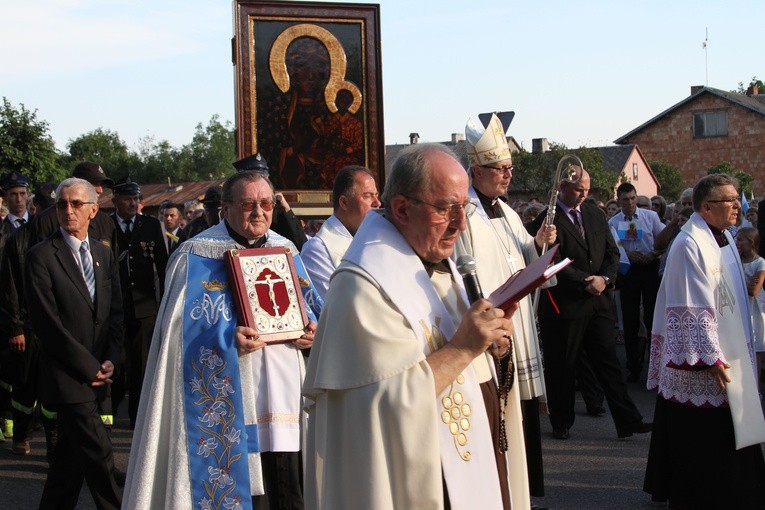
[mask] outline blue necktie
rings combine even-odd
[[[82,241],[79,251],[82,264],[84,278],[90,294],[92,302],[95,302],[95,280],[93,267],[91,259],[89,255],[89,248],[88,241]]]

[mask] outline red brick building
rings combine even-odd
[[[754,177],[753,190],[755,195],[762,195],[765,191],[765,94],[759,94],[756,88],[746,95],[705,87],[697,86],[691,88],[691,95],[613,142],[617,144],[637,144],[648,161],[661,161],[674,165],[680,170],[687,185],[692,186],[711,167],[726,162]]]

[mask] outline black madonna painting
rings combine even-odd
[[[239,158],[258,152],[268,161],[273,183],[279,189],[330,190],[338,169],[348,165],[363,165],[382,172],[384,161],[380,64],[379,59],[379,9],[377,5],[288,2],[257,2],[237,1],[237,121]]]

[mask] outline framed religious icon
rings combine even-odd
[[[300,207],[302,197],[311,197],[311,191],[322,191],[329,205],[335,173],[346,165],[365,165],[377,173],[377,189],[383,189],[384,151],[379,4],[235,0],[235,55],[237,151],[240,158],[259,152],[267,160],[271,179],[277,189],[286,191],[285,196]],[[289,190],[302,192],[290,194]]]
[[[226,260],[235,301],[239,317],[238,324],[256,329],[261,339],[269,343],[285,342],[300,338],[309,322],[300,287],[300,282],[293,259],[293,254],[289,248],[278,247],[276,248],[259,248],[231,250],[226,253]]]

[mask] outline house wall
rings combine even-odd
[[[705,93],[631,136],[622,142],[638,144],[646,159],[667,162],[677,167],[683,176],[686,186],[690,187],[700,178],[706,175],[706,169],[726,161],[731,163],[733,167],[748,173],[754,177],[753,189],[756,196],[765,193],[765,116],[709,93]],[[724,109],[728,111],[728,136],[698,139],[693,138],[692,112],[715,110]]]
[[[646,163],[637,151],[633,150],[625,165],[623,172],[636,189],[637,195],[645,195],[649,197],[655,196],[658,192],[658,187],[656,182],[646,166]],[[635,179],[633,168],[633,164],[637,164],[637,176]],[[616,187],[621,183],[618,181]],[[615,198],[615,190],[614,195]]]

